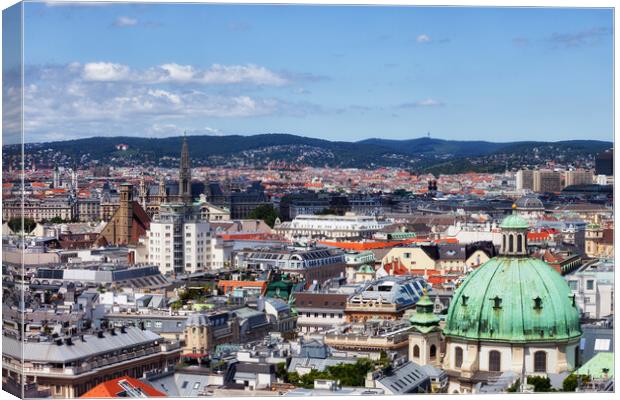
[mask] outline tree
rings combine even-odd
[[[528,376],[527,379],[527,383],[533,385],[534,387],[534,392],[547,392],[554,391],[551,386],[550,380],[548,377],[536,376]]]
[[[519,388],[520,384],[520,379],[517,379],[507,390],[507,392],[517,392]]]
[[[278,217],[278,214],[274,207],[270,204],[261,204],[249,213],[248,216],[249,219],[259,219],[264,221],[268,225],[273,228],[275,221]]]
[[[286,368],[286,362],[282,362],[277,364],[276,371],[276,377],[286,383],[288,383],[288,375],[289,375]]]
[[[587,375],[583,375],[571,374],[565,378],[562,385],[562,390],[566,392],[574,392],[578,387],[580,378],[583,383],[588,383],[589,379]]]
[[[10,229],[14,232],[20,232],[29,233],[33,231],[36,226],[36,222],[30,218],[26,218],[16,217],[9,220],[8,225]],[[23,221],[23,230],[22,227],[22,219]]]

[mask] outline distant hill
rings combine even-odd
[[[393,140],[373,138],[360,141],[357,143],[368,144],[385,147],[415,155],[424,154],[453,154],[463,157],[472,157],[489,155],[495,153],[511,153],[529,151],[537,147],[553,146],[561,149],[591,152],[599,152],[612,146],[611,142],[591,140],[574,140],[554,142],[546,142],[528,141],[500,143],[484,141],[466,141],[446,140],[425,137],[416,139],[400,140]]]
[[[224,136],[187,136],[192,161],[195,166],[211,166],[218,165],[255,167],[285,163],[290,165],[325,166],[348,168],[402,167],[417,172],[455,173],[462,170],[487,171],[503,170],[507,166],[518,166],[540,163],[547,159],[568,160],[586,158],[613,146],[611,142],[580,140],[553,142],[522,142],[498,143],[483,141],[459,141],[424,138],[404,140],[370,139],[354,142],[332,141],[278,133],[247,136],[234,135]],[[118,165],[173,166],[177,165],[183,137],[152,138],[119,136],[115,137],[97,137],[55,142],[26,144],[25,151],[39,165],[58,163],[66,165],[89,165],[95,163]],[[19,154],[19,146],[4,146],[4,153],[10,156]],[[118,144],[127,144],[129,148],[125,151],[116,149]]]

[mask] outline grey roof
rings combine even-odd
[[[377,379],[378,382],[393,393],[396,394],[403,394],[416,392],[421,388],[425,390],[424,386],[430,386],[430,378],[420,366],[411,362],[407,362],[396,368],[388,375]]]
[[[324,371],[327,367],[331,366],[335,366],[341,364],[355,364],[358,358],[350,357],[339,357],[317,358],[304,357],[296,356],[292,356],[288,369],[288,372],[295,372],[297,367],[315,369],[318,371]]]
[[[199,392],[203,391],[209,384],[209,379],[208,375],[191,374],[175,373],[175,382],[179,393],[178,397],[197,397]]]
[[[377,280],[373,281],[355,293],[348,301],[351,302],[373,300],[380,300],[385,303],[390,304],[395,304],[401,307],[405,307],[415,304],[423,294],[423,289],[428,286],[424,279],[420,277],[406,276],[387,276]]]
[[[300,357],[316,358],[320,358],[324,359],[327,358],[330,353],[328,346],[321,342],[317,340],[309,340],[301,344],[299,354]]]
[[[466,260],[466,246],[457,244],[449,244],[443,245],[438,247],[439,252],[440,260],[462,260],[462,261]]]
[[[477,389],[481,393],[505,393],[508,387],[509,387],[521,376],[517,373],[512,371],[505,371],[498,377],[494,380],[484,384],[479,383]]]
[[[276,298],[267,298],[266,297],[265,302],[271,304],[277,312],[284,312],[289,310],[290,308],[287,302],[283,301],[282,299]]]
[[[157,340],[163,340],[160,336],[150,331],[132,327],[126,328],[126,333],[121,333],[117,331],[116,336],[106,332],[103,338],[99,338],[95,335],[84,335],[85,341],[81,341],[80,338],[72,338],[73,345],[58,345],[54,342],[28,342],[24,343],[11,337],[3,337],[3,353],[17,359],[22,357],[21,351],[23,346],[24,360],[31,361],[39,361],[49,363],[64,363],[89,357],[94,355],[106,353],[120,349],[137,345],[150,343]]]
[[[250,373],[254,374],[257,373],[261,373],[266,374],[275,373],[275,365],[266,363],[245,362],[241,362],[236,365],[236,373]]]
[[[541,200],[534,196],[528,195],[529,196],[524,196],[520,198],[515,202],[517,209],[522,210],[544,210],[544,206]]]
[[[580,362],[582,365],[592,358],[599,352],[603,351],[614,352],[614,343],[613,328],[600,327],[594,326],[582,326],[582,336],[580,342],[580,347],[581,351],[580,358]],[[599,347],[596,349],[597,340],[599,340]],[[603,346],[608,345],[608,348]]]

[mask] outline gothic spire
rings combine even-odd
[[[180,167],[179,174],[179,192],[182,202],[186,204],[191,202],[191,168],[190,164],[189,151],[187,141],[186,133],[184,132],[181,157]]]

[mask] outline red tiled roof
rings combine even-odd
[[[81,396],[81,398],[109,398],[128,397],[126,396],[119,396],[126,391],[119,384],[120,381],[125,381],[132,387],[140,390],[148,397],[167,397],[167,395],[155,389],[151,386],[129,376],[125,376],[120,378],[110,380],[102,383],[96,386],[92,389]]]

